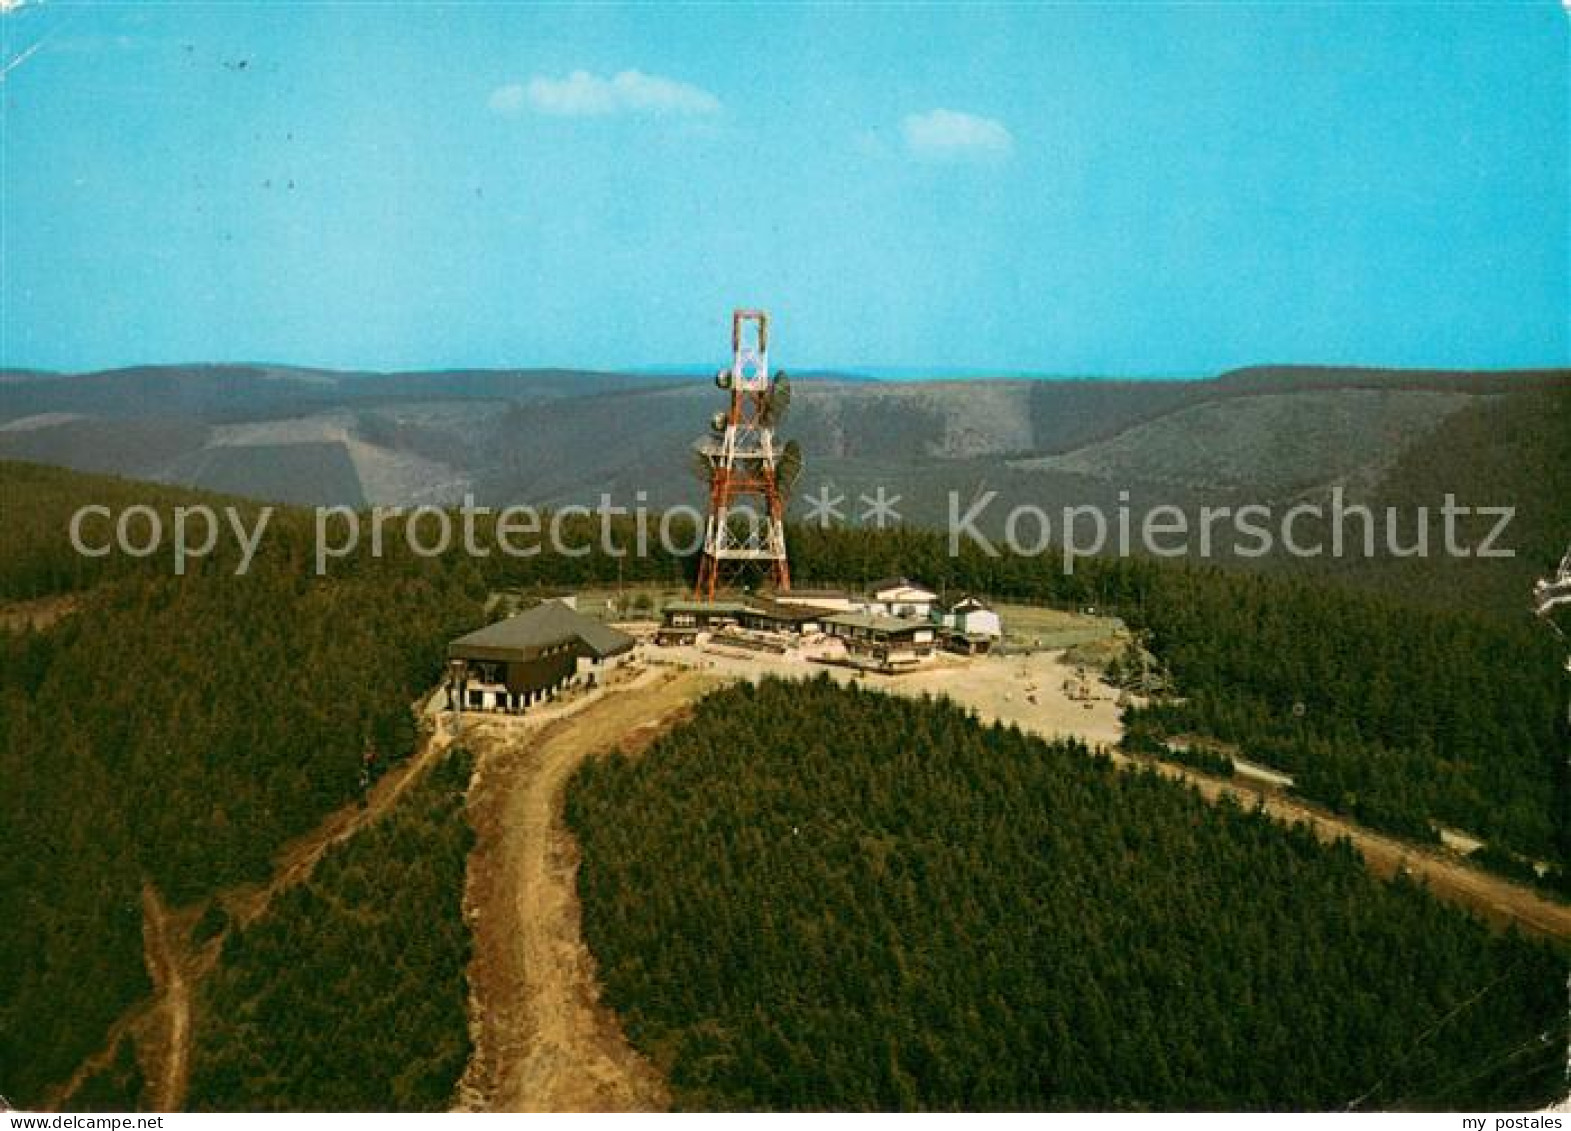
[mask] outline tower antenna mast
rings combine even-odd
[[[1546,620],[1558,635],[1565,636],[1550,616],[1552,611],[1558,607],[1571,604],[1571,548],[1568,548],[1555,576],[1537,582],[1534,589],[1535,609],[1538,615]]]
[[[1571,606],[1571,549],[1569,547],[1554,576],[1538,581],[1534,588],[1534,605],[1536,614],[1564,641],[1571,643],[1554,618],[1554,610],[1564,606]],[[1565,667],[1571,673],[1571,655],[1567,656]],[[1568,705],[1567,718],[1571,724],[1571,705]]]
[[[732,363],[716,375],[716,386],[728,392],[728,408],[711,419],[711,436],[696,446],[700,465],[709,487],[708,511],[695,594],[699,600],[712,601],[725,578],[762,565],[777,591],[790,590],[790,578],[783,522],[784,496],[796,467],[800,462],[775,445],[774,427],[781,421],[790,391],[784,373],[768,373],[769,315],[760,309],[737,309],[732,316]]]
[[[1567,641],[1566,635],[1555,621],[1553,614],[1555,609],[1565,606],[1571,606],[1571,547],[1568,547],[1555,575],[1537,582],[1534,588],[1534,601],[1535,611],[1563,641]],[[1566,1082],[1571,1085],[1571,1046],[1567,1047]],[[1567,996],[1571,1000],[1571,972],[1567,974]],[[1567,722],[1571,726],[1571,703],[1567,703]],[[1564,663],[1567,671],[1571,673],[1571,653]]]

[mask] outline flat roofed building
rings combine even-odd
[[[662,622],[673,627],[690,627],[703,628],[720,623],[735,623],[748,606],[741,602],[670,601],[662,607]]]
[[[747,603],[738,620],[746,628],[762,631],[789,632],[803,634],[820,632],[826,616],[833,615],[832,610],[762,598],[752,598]]]
[[[656,642],[663,645],[693,643],[700,632],[726,625],[736,624],[745,607],[741,602],[706,602],[681,600],[666,603],[662,609],[662,622],[656,636]]]
[[[699,632],[736,625],[757,632],[806,634],[822,631],[823,619],[833,611],[757,597],[737,602],[708,602],[676,601],[668,603],[662,611],[662,625],[657,639],[662,643],[685,643],[693,641]]]
[[[824,632],[843,641],[849,659],[860,665],[886,671],[893,671],[917,665],[932,655],[937,630],[930,624],[871,613],[861,614],[844,614],[826,618]]]
[[[458,695],[465,708],[517,711],[556,694],[564,688],[578,684],[592,685],[633,651],[635,638],[579,613],[562,601],[552,600],[454,640],[447,649],[450,660],[460,663],[457,685],[449,687],[449,696]]]

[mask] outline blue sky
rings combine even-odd
[[[1570,364],[1571,20],[1559,4],[1104,4],[944,6],[77,3],[0,0],[4,247],[0,255],[0,365],[74,369],[154,361],[249,360],[365,368],[558,365],[613,368],[720,360],[731,306],[761,304],[775,313],[780,364],[1092,374],[1204,373],[1257,361],[1501,367]]]

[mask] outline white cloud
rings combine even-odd
[[[1013,139],[1007,128],[996,120],[947,109],[939,108],[923,114],[906,115],[901,124],[901,131],[907,150],[915,156],[930,159],[1000,158],[1008,155],[1013,149]]]
[[[0,0],[0,15],[8,14],[19,10],[23,7],[26,0]]]
[[[622,113],[680,116],[710,115],[719,112],[722,105],[714,95],[698,86],[629,69],[607,79],[580,69],[561,79],[537,75],[524,84],[509,84],[493,90],[488,103],[493,112],[513,114],[529,109],[542,114],[567,117],[605,116]]]

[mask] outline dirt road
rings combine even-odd
[[[1571,939],[1571,907],[1540,895],[1532,889],[1468,865],[1458,857],[1372,831],[1276,789],[1244,779],[1220,779],[1174,763],[1143,759],[1137,763],[1152,766],[1167,777],[1194,784],[1209,801],[1228,795],[1247,807],[1262,804],[1270,815],[1288,824],[1303,822],[1326,844],[1346,837],[1360,850],[1371,872],[1387,879],[1403,870],[1426,883],[1435,896],[1465,906],[1500,928],[1513,923],[1525,931],[1554,938]],[[1109,749],[1116,763],[1130,768],[1137,762],[1112,749],[1122,737],[1120,710],[1105,687],[1092,699],[1076,702],[1065,693],[1065,683],[1075,684],[1077,673],[1054,652],[1016,659],[988,661],[958,673],[935,671],[901,679],[900,693],[943,693],[976,710],[983,722],[1002,721],[1051,739],[1069,735]]]
[[[1165,776],[1195,785],[1209,801],[1229,795],[1248,808],[1260,803],[1271,816],[1289,824],[1303,821],[1322,842],[1331,843],[1346,836],[1360,850],[1371,872],[1388,879],[1403,870],[1426,883],[1435,896],[1465,906],[1500,928],[1513,923],[1525,931],[1554,938],[1571,939],[1571,906],[1554,901],[1527,887],[1469,865],[1456,856],[1375,832],[1268,785],[1238,778],[1222,779],[1173,763],[1141,758],[1137,763],[1154,767]],[[1115,762],[1128,768],[1137,762],[1112,749],[1122,737],[1120,710],[1104,687],[1096,698],[1080,701],[1069,699],[1063,685],[1076,683],[1076,673],[1055,653],[978,665],[958,674],[936,671],[920,675],[897,689],[904,694],[926,692],[945,694],[976,710],[981,720],[1009,722],[1049,739],[1068,735],[1108,748]],[[1032,690],[1022,695],[1021,684]]]
[[[151,1108],[162,1113],[182,1110],[189,1081],[191,996],[181,949],[176,944],[169,914],[152,884],[144,884],[142,896],[144,915],[144,944],[149,973],[155,985],[156,1016],[163,1022],[159,1052],[160,1066],[157,1075],[150,1083]]]
[[[976,710],[982,721],[1003,721],[1048,738],[1070,735],[1109,749],[1115,762],[1123,766],[1148,765],[1170,778],[1194,784],[1209,801],[1229,795],[1247,807],[1262,804],[1270,815],[1289,824],[1303,822],[1326,844],[1347,837],[1360,850],[1370,871],[1387,879],[1403,870],[1426,883],[1436,896],[1469,908],[1499,927],[1514,923],[1525,931],[1556,938],[1571,938],[1571,907],[1545,897],[1529,888],[1470,866],[1455,856],[1377,833],[1276,789],[1237,778],[1223,780],[1171,762],[1129,758],[1112,749],[1123,735],[1119,709],[1104,687],[1096,699],[1073,701],[1064,692],[1064,682],[1075,683],[1075,673],[1055,654],[1040,655],[976,665],[961,673],[932,672],[900,679],[899,693],[943,693]],[[1022,695],[1022,685],[1032,688]]]
[[[1137,762],[1153,766],[1164,775],[1194,784],[1206,798],[1214,801],[1227,794],[1247,807],[1262,803],[1267,813],[1286,823],[1304,822],[1322,842],[1331,843],[1346,836],[1361,853],[1370,871],[1387,879],[1404,870],[1414,879],[1424,881],[1436,897],[1467,907],[1498,927],[1514,924],[1525,932],[1556,939],[1571,939],[1571,906],[1550,899],[1524,886],[1476,868],[1431,848],[1382,835],[1271,789],[1213,777],[1169,763],[1133,759],[1114,754],[1115,761],[1127,765]]]
[[[203,904],[171,911],[150,884],[143,884],[142,903],[144,918],[144,960],[154,987],[153,998],[137,1003],[110,1027],[105,1046],[88,1058],[45,1103],[52,1111],[61,1109],[89,1077],[111,1063],[123,1038],[135,1039],[141,1063],[149,1069],[149,1102],[156,1111],[180,1111],[186,1099],[193,1037],[192,1002],[198,985],[215,967],[228,931],[259,919],[278,895],[309,877],[324,854],[391,810],[413,783],[452,746],[452,735],[442,729],[422,740],[413,757],[391,768],[372,788],[364,806],[357,803],[340,807],[310,832],[288,843],[276,858],[273,875],[264,883],[236,886],[214,896],[228,911],[232,926],[196,950],[188,945],[191,930],[203,912]]]
[[[659,1073],[628,1044],[612,1011],[600,1002],[593,959],[582,939],[576,881],[579,854],[564,822],[565,790],[572,772],[588,757],[618,746],[629,749],[647,742],[682,715],[711,681],[701,673],[650,672],[614,690],[566,719],[542,725],[494,716],[471,724],[466,740],[478,759],[469,808],[478,839],[471,861],[466,905],[474,935],[471,1023],[475,1049],[459,1090],[460,1110],[541,1111],[658,1110],[668,1105],[668,1097]]]

